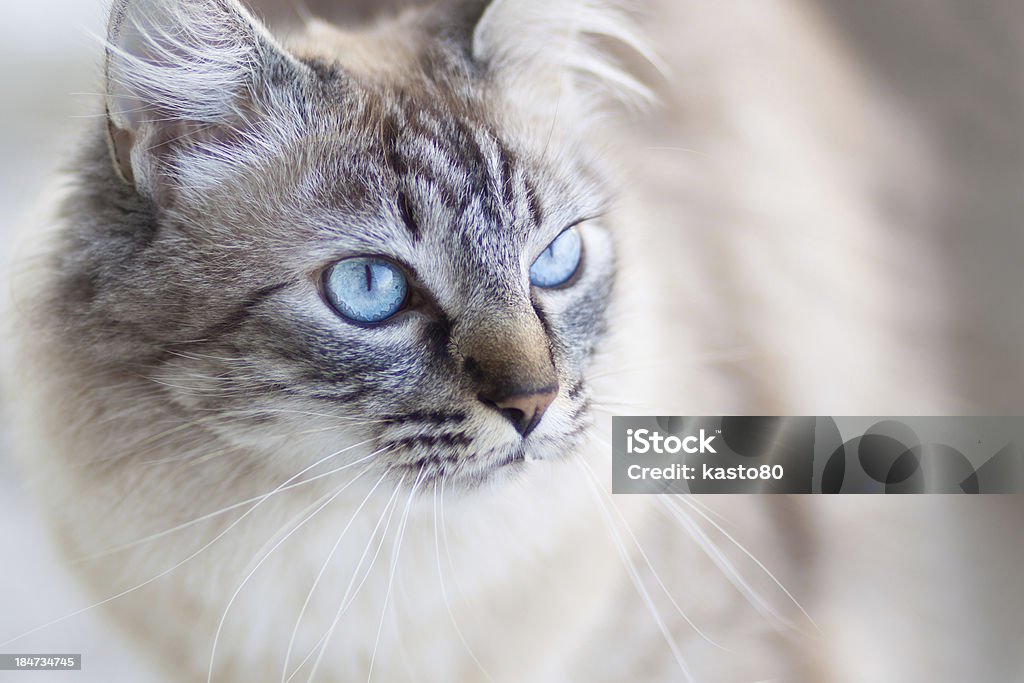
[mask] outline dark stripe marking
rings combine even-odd
[[[421,234],[419,226],[415,218],[415,215],[407,194],[403,191],[399,189],[397,199],[399,212],[405,226],[417,242],[421,239]]]
[[[513,210],[515,202],[515,194],[513,185],[514,171],[514,158],[510,149],[498,139],[497,142],[499,153],[500,181],[500,188],[505,206],[509,211]]]
[[[291,283],[280,283],[259,289],[250,295],[235,309],[219,322],[212,325],[203,331],[199,336],[199,340],[210,341],[215,340],[228,334],[240,328],[252,315],[253,310],[274,294],[288,286]]]
[[[526,190],[532,219],[535,227],[541,227],[544,223],[544,211],[535,185],[528,179],[526,181]]]

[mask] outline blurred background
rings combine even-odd
[[[55,0],[45,3],[5,3],[0,24],[0,90],[4,95],[0,116],[0,252],[4,265],[0,277],[7,279],[6,262],[15,246],[12,241],[18,219],[27,211],[50,176],[65,162],[81,127],[96,111],[102,61],[99,37],[104,33],[107,4],[104,0]],[[0,427],[0,643],[91,603],[62,570],[21,481],[16,477],[5,438],[6,430]],[[88,679],[79,672],[26,674],[0,671],[0,682],[26,680],[26,675],[44,681],[151,681],[142,665],[116,645],[117,640],[101,621],[87,614],[1,648],[2,653],[83,653]],[[0,402],[19,400],[16,395],[0,396]],[[7,292],[5,281],[0,291]]]
[[[945,350],[957,381],[963,414],[1024,414],[1024,3],[1019,0],[861,0],[813,0],[821,14],[831,23],[871,79],[913,118],[939,169],[936,205],[909,212],[903,229],[938,253],[947,282],[948,308],[956,313],[945,332]],[[98,111],[102,53],[97,36],[104,34],[106,0],[49,0],[43,3],[7,3],[0,27],[0,90],[5,96],[0,118],[0,256],[8,256],[14,224],[33,202],[41,187],[68,155],[77,130]],[[66,614],[69,606],[90,604],[63,575],[42,538],[45,534],[16,476],[0,429],[0,642]],[[150,680],[130,653],[113,650],[106,628],[90,614],[77,616],[0,650],[6,652],[84,652],[90,673],[87,679],[75,674],[33,674],[32,680]],[[353,18],[396,2],[363,0],[338,9],[330,0],[309,0],[304,10],[285,0],[258,0],[259,10],[276,21],[296,17],[305,11]],[[882,192],[897,204],[918,195],[915,175],[888,173]],[[25,679],[24,675],[0,673],[0,681]],[[0,400],[18,401],[16,392]]]
[[[953,300],[947,303],[954,312],[948,332],[948,353],[965,414],[1024,414],[1024,208],[1024,3],[1012,0],[910,0],[905,2],[816,0],[868,72],[913,117],[932,144],[933,157],[942,167],[941,184],[934,196],[940,198],[921,223],[905,226],[936,246]],[[914,194],[914,177],[893,178],[892,196]]]

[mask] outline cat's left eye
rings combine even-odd
[[[325,272],[324,279],[324,289],[327,300],[341,316],[353,322],[370,324],[382,322],[398,313],[405,305],[410,290],[405,276],[399,267],[385,259],[368,257],[360,257],[340,261]]]
[[[582,242],[578,231],[575,227],[564,231],[554,239],[535,261],[530,270],[530,281],[535,286],[543,288],[554,288],[566,284],[576,273],[579,268],[582,258]]]

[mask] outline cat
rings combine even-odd
[[[924,670],[913,653],[947,637],[933,621],[928,636],[874,640],[847,602],[857,589],[825,590],[855,553],[827,531],[891,523],[898,504],[736,496],[725,500],[608,495],[610,414],[924,412],[949,410],[943,368],[906,339],[908,327],[927,335],[930,311],[908,317],[905,304],[934,283],[928,260],[888,234],[870,198],[867,86],[811,8],[798,3],[717,6],[665,1],[634,15],[605,1],[470,0],[417,7],[357,28],[310,20],[299,33],[278,38],[236,0],[117,0],[107,36],[106,112],[72,167],[55,218],[33,228],[37,259],[24,267],[16,294],[19,454],[27,469],[47,475],[39,492],[64,554],[102,605],[173,681],[353,680],[500,681],[843,681],[881,672],[909,681]],[[915,558],[949,560],[927,534]],[[895,124],[892,144],[913,145]]]

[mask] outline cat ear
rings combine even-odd
[[[633,104],[653,101],[653,94],[611,54],[624,48],[638,55],[656,68],[661,68],[659,59],[645,43],[628,13],[608,0],[491,0],[473,31],[472,57],[497,76],[513,80],[533,80],[540,74],[547,77],[541,84],[555,88],[561,97],[567,89],[580,96],[594,95],[604,99],[611,98]]]
[[[289,78],[296,79],[306,68],[280,48],[264,27],[235,0],[118,0],[112,11],[108,30],[106,75],[108,120],[113,157],[120,174],[145,194],[160,196],[161,168],[171,153],[185,148],[206,146],[244,138],[274,98],[273,90],[283,88]]]

